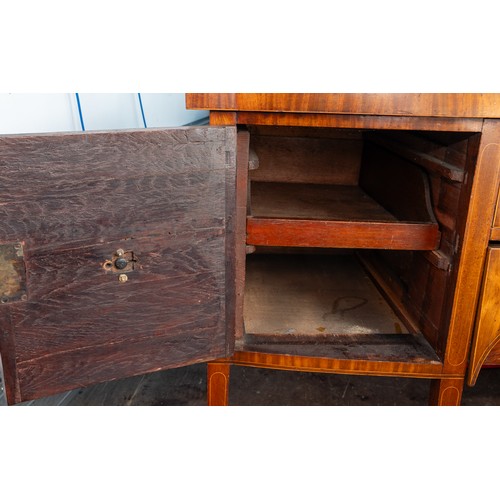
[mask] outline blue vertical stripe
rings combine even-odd
[[[81,105],[79,95],[78,93],[75,93],[78,110],[80,122],[82,130],[83,131],[85,131],[85,127],[83,117]]]
[[[141,95],[142,94],[138,93],[138,97],[141,113],[145,129],[146,127],[147,129],[147,125],[144,110]]]

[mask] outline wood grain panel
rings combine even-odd
[[[424,171],[414,164],[374,144],[368,142],[364,145],[361,171],[359,184],[362,189],[401,221],[428,222],[436,222],[432,207],[428,179]]]
[[[440,379],[432,380],[429,403],[430,405],[445,406],[456,406],[460,405],[463,389],[464,382],[462,378],[444,378]]]
[[[37,359],[19,363],[18,368],[21,385],[21,396],[23,401],[43,397],[72,388],[82,387],[101,382],[207,361],[225,355],[225,342],[219,337],[214,338],[213,329],[208,327],[193,332],[189,329],[178,329],[170,336],[131,339],[127,341],[89,347],[67,352],[54,353]]]
[[[292,355],[284,353],[289,350],[284,345],[274,349],[279,352],[269,353],[269,346],[262,346],[262,353],[253,346],[246,346],[236,350],[230,362],[238,365],[287,370],[310,372],[371,375],[376,376],[390,376],[420,378],[434,378],[442,374],[442,363],[424,360],[420,363],[399,361],[374,361],[363,359],[338,359],[337,353],[325,351],[323,355],[316,356],[312,353],[305,352],[301,355]]]
[[[14,338],[14,333],[11,327],[11,305],[0,305],[0,354],[2,358],[2,362],[4,373],[4,380],[7,403],[12,404],[20,399],[18,375],[16,368],[16,352]]]
[[[493,224],[493,230],[492,239],[496,240],[500,240],[500,192],[499,190],[498,198],[496,204],[495,216]]]
[[[352,139],[346,139],[304,137],[291,137],[272,135],[267,135],[252,135],[251,145],[259,159],[259,168],[251,172],[251,181],[306,183],[356,185],[358,181],[362,147],[361,137],[353,135]]]
[[[485,366],[500,366],[500,342],[498,342],[492,349],[491,351],[486,358],[484,365]]]
[[[448,373],[464,374],[467,367],[467,356],[469,351],[481,281],[493,216],[495,202],[498,194],[500,154],[500,122],[495,120],[485,120],[483,132],[481,138],[475,171],[472,164],[469,168],[474,177],[469,176],[462,191],[457,228],[459,236],[459,264],[452,269],[451,283],[456,284],[455,293],[447,297],[452,301],[444,306],[450,311],[448,318],[444,318],[444,324],[449,326],[446,338],[445,369]],[[469,156],[472,161],[476,158],[473,150]]]
[[[247,241],[248,245],[332,248],[361,248],[403,250],[435,250],[439,243],[439,232],[435,224],[404,223],[396,222],[392,223],[343,221],[272,219],[249,217],[247,221]]]
[[[187,107],[191,109],[227,110],[277,112],[326,113],[373,115],[386,116],[390,115],[442,117],[500,118],[500,94],[459,93],[405,93],[301,93],[236,93],[234,94],[186,94]]]
[[[333,127],[341,129],[393,130],[411,130],[418,131],[425,130],[436,131],[481,132],[483,119],[458,118],[441,118],[410,116],[383,116],[316,114],[284,113],[238,112],[237,118],[238,124],[245,125],[316,127]]]
[[[494,247],[490,246],[486,260],[483,284],[478,309],[478,316],[476,320],[475,331],[470,358],[469,374],[468,381],[470,385],[475,384],[481,368],[486,359],[494,348],[500,341],[500,247],[496,246]]]
[[[232,222],[235,208],[236,128],[200,127],[149,131],[2,137],[0,141],[1,201],[0,237],[24,241],[28,300],[11,305],[11,324],[22,398],[39,397],[80,385],[208,359],[228,353],[226,322],[233,318],[228,328],[233,336],[234,324],[234,228]],[[118,282],[118,273],[107,271],[103,266],[119,248],[132,252],[136,261],[125,283]]]
[[[86,134],[5,138],[0,139],[0,185],[2,185],[0,213],[2,220],[0,227],[0,240],[7,241],[18,239],[27,241],[30,248],[42,246],[59,247],[63,244],[77,242],[81,244],[116,239],[150,230],[164,222],[168,232],[176,232],[179,227],[189,227],[191,221],[204,219],[198,226],[220,226],[225,219],[224,198],[210,193],[224,191],[226,162],[225,151],[214,138],[225,138],[226,131],[214,128],[211,135],[202,130],[199,134],[183,129],[170,134],[136,132],[144,138],[143,142],[132,133]],[[188,144],[188,139],[200,139]]]
[[[258,217],[288,219],[360,221],[397,222],[396,218],[389,212],[357,186],[343,185],[301,184],[274,182],[255,182],[251,182],[251,216]]]

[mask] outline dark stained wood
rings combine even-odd
[[[469,385],[474,385],[476,381],[482,366],[490,354],[500,341],[500,246],[489,246],[485,265],[484,278],[478,308],[478,314],[475,326],[475,333],[471,349],[468,379]],[[491,365],[491,359],[487,362]]]
[[[64,134],[17,137],[0,136],[0,183],[2,190],[0,241],[14,241],[18,238],[29,242],[29,247],[59,247],[66,243],[92,244],[98,241],[107,241],[146,232],[160,223],[174,232],[177,221],[188,225],[192,218],[205,218],[207,227],[220,225],[224,218],[224,200],[222,196],[212,197],[211,193],[225,191],[225,157],[216,138],[225,137],[223,130],[206,128],[178,129],[170,134],[159,131],[147,131],[83,134]],[[119,204],[111,197],[110,192],[121,199]]]
[[[12,328],[15,333],[17,357],[18,362],[43,358],[47,353],[69,351],[95,345],[103,345],[141,338],[158,337],[169,337],[174,329],[195,333],[209,327],[213,330],[214,342],[221,344],[225,341],[225,322],[224,285],[224,272],[179,275],[153,281],[134,280],[135,276],[131,274],[127,283],[119,283],[117,277],[110,278],[107,283],[92,287],[64,285],[60,282],[55,283],[54,291],[44,296],[34,297],[25,304],[12,307]],[[69,276],[65,275],[67,284]]]
[[[418,164],[426,169],[452,181],[462,182],[464,177],[464,170],[436,156],[429,141],[425,141],[420,138],[416,140],[400,142],[411,135],[399,133],[397,137],[401,140],[399,142],[392,137],[388,138],[387,135],[377,134],[368,135],[370,140],[380,145],[385,147],[409,160]],[[442,147],[436,152],[447,151],[448,148]]]
[[[161,336],[157,337],[128,339],[127,341],[95,346],[66,352],[55,352],[44,357],[18,364],[22,400],[29,400],[64,391],[70,388],[81,387],[104,381],[112,380],[211,360],[224,355],[225,349],[224,342],[215,345],[213,339],[213,328],[209,327],[193,332],[189,329],[176,329],[169,337]]]
[[[438,247],[439,241],[439,232],[435,224],[413,223],[350,222],[342,221],[275,219],[269,219],[250,217],[247,220],[247,243],[251,245],[305,247],[334,248],[362,248],[381,249],[432,250]]]
[[[11,317],[10,315],[11,307],[8,303],[0,306],[0,352],[4,373],[5,394],[8,404],[20,400],[19,383],[16,365],[16,352],[14,338],[14,333],[11,327]]]
[[[250,137],[248,131],[240,130],[237,137],[237,162],[235,186],[227,186],[234,189],[236,198],[234,216],[234,238],[230,242],[234,248],[227,248],[228,255],[234,252],[234,276],[230,279],[234,279],[234,283],[226,285],[228,290],[234,289],[235,307],[229,310],[234,310],[234,318],[228,324],[228,328],[232,327],[232,332],[228,329],[227,336],[230,342],[228,349],[228,357],[234,350],[234,345],[235,339],[241,338],[244,332],[243,317],[243,310],[245,279],[245,272],[247,248],[246,241],[246,228],[248,181],[248,173],[250,166],[249,141]],[[232,216],[228,212],[228,218]]]
[[[401,221],[428,222],[436,222],[431,203],[428,179],[422,169],[410,162],[391,153],[383,148],[368,142],[364,145],[362,163],[359,184],[362,189]]]
[[[258,134],[252,134],[251,145],[259,159],[259,168],[251,173],[250,177],[252,181],[330,184],[356,185],[358,183],[362,146],[360,133],[351,133],[349,138],[287,136],[289,129],[285,129],[282,136],[271,134],[276,130],[269,130],[270,135],[266,135],[266,129],[260,129]]]
[[[392,116],[452,117],[471,118],[500,118],[500,94],[456,93],[423,93],[417,94],[405,93],[345,93],[341,94],[329,93],[237,93],[233,94],[186,94],[187,107],[192,109],[255,111],[350,114]]]
[[[234,328],[235,248],[234,232],[236,151],[236,128],[199,127],[148,131],[0,137],[1,197],[0,242],[6,238],[24,241],[28,298],[10,307],[11,333],[15,351],[20,390],[16,400],[41,397],[82,385],[210,359],[231,353]],[[126,283],[119,282],[118,274],[102,268],[119,247],[133,254],[136,261]]]

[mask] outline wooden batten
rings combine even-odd
[[[437,175],[455,182],[462,182],[464,178],[464,170],[435,155],[432,146],[440,152],[448,149],[444,147],[439,148],[428,141],[420,138],[414,138],[410,141],[407,139],[414,137],[407,134],[398,134],[399,141],[389,136],[377,133],[373,133],[368,136],[370,140],[419,165],[428,171]],[[401,141],[405,138],[405,142]]]

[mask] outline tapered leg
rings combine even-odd
[[[460,405],[463,390],[464,380],[460,378],[461,379],[440,379],[432,381],[429,404],[431,405],[448,406],[456,406]]]
[[[229,398],[230,363],[226,362],[213,362],[207,364],[207,401],[209,406],[227,406]]]

